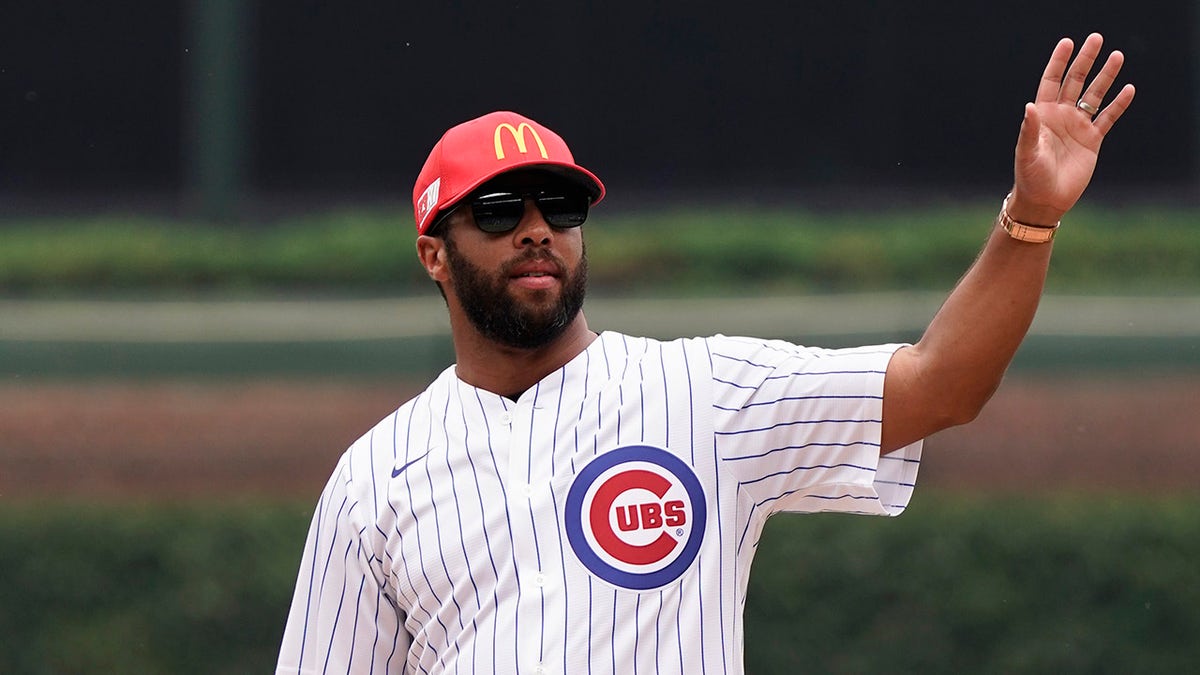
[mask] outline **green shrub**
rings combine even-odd
[[[0,673],[233,673],[272,672],[312,508],[272,506],[241,504],[159,508],[74,505],[6,506],[0,517],[0,572],[5,596],[0,606]]]
[[[716,208],[607,214],[599,208],[586,227],[594,288],[607,293],[667,294],[854,291],[889,289],[949,289],[974,258],[988,233],[995,204],[900,210],[816,214],[797,210]],[[427,293],[430,283],[416,261],[408,215],[394,212],[339,211],[263,224],[234,227],[116,216],[0,223],[0,294],[91,293],[129,290],[165,292],[310,290],[341,292]],[[1061,291],[1194,292],[1200,290],[1200,235],[1194,211],[1164,209],[1092,210],[1082,207],[1063,225],[1049,284]]]
[[[748,671],[761,673],[822,672],[1021,673],[1184,672],[1200,661],[1200,551],[1200,512],[1194,499],[1175,501],[1079,499],[942,500],[919,496],[911,510],[897,519],[779,516],[768,524],[752,575],[746,622]]]

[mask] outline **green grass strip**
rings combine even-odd
[[[879,211],[825,213],[759,208],[684,209],[608,214],[599,208],[586,226],[593,286],[602,292],[630,294],[701,294],[717,292],[836,292],[893,289],[947,289],[978,254],[996,210],[993,204]],[[406,293],[427,291],[429,282],[415,259],[412,231],[407,213],[380,211],[338,211],[259,224],[222,226],[120,215],[71,219],[37,219],[0,223],[0,295],[121,293],[328,291],[338,293]],[[1050,282],[1050,290],[1075,292],[1194,293],[1200,290],[1200,230],[1194,210],[1149,208],[1100,210],[1082,206],[1070,215],[1059,236]]]

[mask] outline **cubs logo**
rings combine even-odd
[[[707,514],[704,493],[699,480],[690,466],[666,450],[649,446],[625,446],[597,456],[580,471],[571,484],[566,501],[565,528],[569,542],[578,559],[592,574],[617,587],[635,590],[649,590],[665,586],[682,576],[697,556],[704,534]]]

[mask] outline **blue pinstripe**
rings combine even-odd
[[[812,442],[799,445],[792,445],[769,449],[761,453],[753,454],[730,456],[724,457],[724,460],[733,462],[743,460],[759,459],[766,456],[779,452],[794,450],[802,450],[812,448],[821,448],[840,447],[844,448],[858,446],[873,447],[878,448],[880,444],[867,441],[855,441],[851,442]]]
[[[492,462],[492,468],[499,484],[501,494],[508,494],[495,454],[495,449],[492,444],[490,429],[486,436],[489,454]],[[504,506],[506,524],[509,537],[509,548],[512,559],[513,569],[517,568],[515,549],[516,549],[510,513],[506,502]],[[522,593],[521,582],[519,576],[515,581],[517,592],[516,601],[519,606]],[[516,628],[514,636],[514,649],[519,645],[519,614],[516,620]],[[476,396],[482,413],[485,408],[480,391],[476,389]],[[496,569],[495,564],[493,559],[493,569]],[[516,648],[513,653],[517,653]]]
[[[728,654],[729,650],[726,641],[726,636],[729,631],[725,624],[727,617],[725,609],[725,601],[724,576],[721,575],[718,582],[718,601],[721,631],[720,631],[722,650],[722,654]],[[718,550],[724,556],[724,528],[718,526]],[[716,520],[719,524],[725,519],[721,512],[722,503],[718,499],[715,506]],[[720,494],[721,475],[719,471],[714,471],[714,477],[715,491]],[[715,467],[721,465],[721,459],[717,452],[717,444],[713,443],[713,461]],[[728,658],[722,658],[722,673],[728,673]],[[738,559],[735,555],[734,559],[735,573],[738,573]],[[689,376],[689,384],[693,380]],[[710,368],[711,366],[711,354],[710,356]]]
[[[441,619],[441,612],[435,611],[430,615],[441,627],[446,638],[445,642],[452,644],[449,638],[450,633],[448,628]],[[419,558],[423,560],[425,556],[421,533],[421,528],[417,527],[415,531],[416,544]],[[426,586],[432,590],[434,587],[429,578],[427,569],[424,565],[420,565],[420,571],[425,581]],[[412,492],[411,481],[412,470],[403,473],[406,490],[410,493]],[[432,414],[432,407],[426,394],[423,398],[424,408]],[[434,590],[431,594],[435,603],[439,606],[444,603]],[[414,505],[410,501],[409,506],[414,523],[418,521]],[[408,432],[412,431],[412,418],[410,414]],[[406,442],[406,447],[413,447],[412,442]],[[425,447],[429,447],[429,439],[427,438]]]
[[[476,492],[481,518],[485,512],[485,507],[483,503],[483,491],[479,482],[479,472],[476,468],[474,458],[470,453],[466,453],[467,460],[471,467],[472,478],[476,487]],[[466,413],[460,390],[456,390],[460,413],[462,415],[464,435],[464,444],[469,447],[470,426],[466,422]],[[487,528],[483,528],[483,533],[489,554],[488,558],[491,566],[494,579],[499,579],[499,575],[494,558],[490,552],[494,550],[491,544],[490,535]],[[494,646],[498,641],[498,624],[492,621],[493,625],[492,641]],[[493,601],[498,607],[500,603],[499,597],[493,583]],[[497,673],[494,659],[492,665],[492,674]]]
[[[561,374],[561,379],[558,390],[558,398],[555,409],[554,430],[559,429],[563,410],[563,397],[565,392],[566,374],[565,369]],[[568,579],[566,567],[566,553],[561,532],[556,529],[560,561],[560,571],[564,589],[568,586]],[[558,453],[558,436],[556,432],[552,441],[551,466],[551,475],[557,475],[556,464]],[[558,508],[559,498],[552,485],[550,489],[552,499],[551,504],[554,510],[555,522],[563,522]],[[562,626],[563,630],[562,645],[568,644],[569,636],[568,626],[565,621]],[[570,595],[564,595],[564,613],[570,616]],[[563,648],[563,673],[568,670],[568,650]],[[576,438],[578,433],[576,428]]]
[[[342,592],[339,596],[339,601],[332,629],[330,633],[330,641],[329,646],[326,651],[326,658],[322,673],[327,672],[330,657],[333,653],[333,639],[337,632],[337,627],[340,622],[341,612],[343,605],[345,594],[345,584],[346,578],[343,574]],[[353,541],[348,541],[344,555],[344,559],[348,559],[350,550],[353,546]],[[325,583],[323,578],[322,584]]]
[[[454,474],[453,465],[451,461],[451,453],[447,450],[445,457],[445,463],[451,478],[450,485],[454,498],[452,502],[459,526],[459,532],[463,531],[462,509]],[[479,589],[472,570],[464,539],[460,536],[458,542],[463,553],[468,577],[473,591],[477,609],[482,607],[479,594]],[[440,519],[437,515],[436,501],[434,507],[439,543],[439,551],[443,549],[441,538]],[[448,449],[452,447],[449,436],[447,425],[443,424],[443,438],[445,445]],[[449,419],[450,409],[450,397],[447,396],[442,416],[443,420]],[[472,612],[472,634],[477,634],[479,628]],[[449,580],[450,576],[443,556],[443,566]],[[461,610],[456,599],[452,597],[460,612],[460,626],[462,625],[461,616]],[[472,653],[473,658],[477,653],[473,648]],[[427,463],[425,472],[429,475]],[[459,647],[456,640],[455,645]]]
[[[533,509],[532,501],[527,501],[531,528],[533,536],[537,567],[540,573],[544,574],[544,568],[541,553],[541,547],[539,541],[536,518]],[[541,613],[542,619],[539,623],[539,662],[544,661],[545,647],[545,590],[539,587],[538,592],[540,599]],[[531,455],[526,462],[526,483],[533,483],[532,471],[533,459]],[[540,388],[540,383],[534,387],[534,405],[530,415],[535,417],[537,408],[536,403]],[[530,424],[530,436],[528,446],[530,452],[534,446],[534,439],[532,435],[536,425]]]
[[[694,422],[695,408],[694,402],[695,394],[693,387],[694,380],[691,373],[690,360],[685,357],[684,362],[687,375],[689,394],[689,402],[694,404],[688,407],[692,412],[693,426]],[[718,495],[720,494],[720,471],[713,471],[714,492]],[[715,522],[721,523],[720,500],[717,498],[715,505]],[[702,587],[697,594],[701,612],[704,616],[704,593]],[[721,536],[724,528],[716,527],[718,535],[718,552],[724,548]],[[706,642],[704,622],[700,622],[699,629],[701,642]],[[703,568],[706,556],[702,550],[697,559],[697,565]],[[696,450],[694,442],[691,446],[691,457],[692,465],[696,466]],[[705,652],[701,650],[701,663],[702,671],[707,672],[707,665],[705,661]],[[709,364],[709,369],[712,370],[712,353],[708,350]],[[717,461],[715,443],[714,444],[714,466],[720,465]],[[723,594],[723,588],[719,590],[719,594]],[[724,633],[723,620],[721,626]],[[721,651],[725,651],[723,643]]]
[[[872,423],[879,424],[883,421],[879,419],[821,419],[819,420],[795,420],[779,423],[766,427],[728,431],[714,432],[718,436],[728,436],[748,434],[763,432],[785,427],[796,426],[807,426],[825,424],[853,424]]]

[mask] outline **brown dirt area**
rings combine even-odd
[[[167,382],[7,383],[0,386],[0,498],[146,498],[277,497],[315,500],[343,448],[422,387],[424,383],[367,384],[321,381],[273,381],[269,382]],[[1199,376],[1130,376],[1010,377],[977,421],[936,435],[927,441],[919,483],[922,488],[980,492],[1104,490],[1162,493],[1193,491],[1200,486]]]

